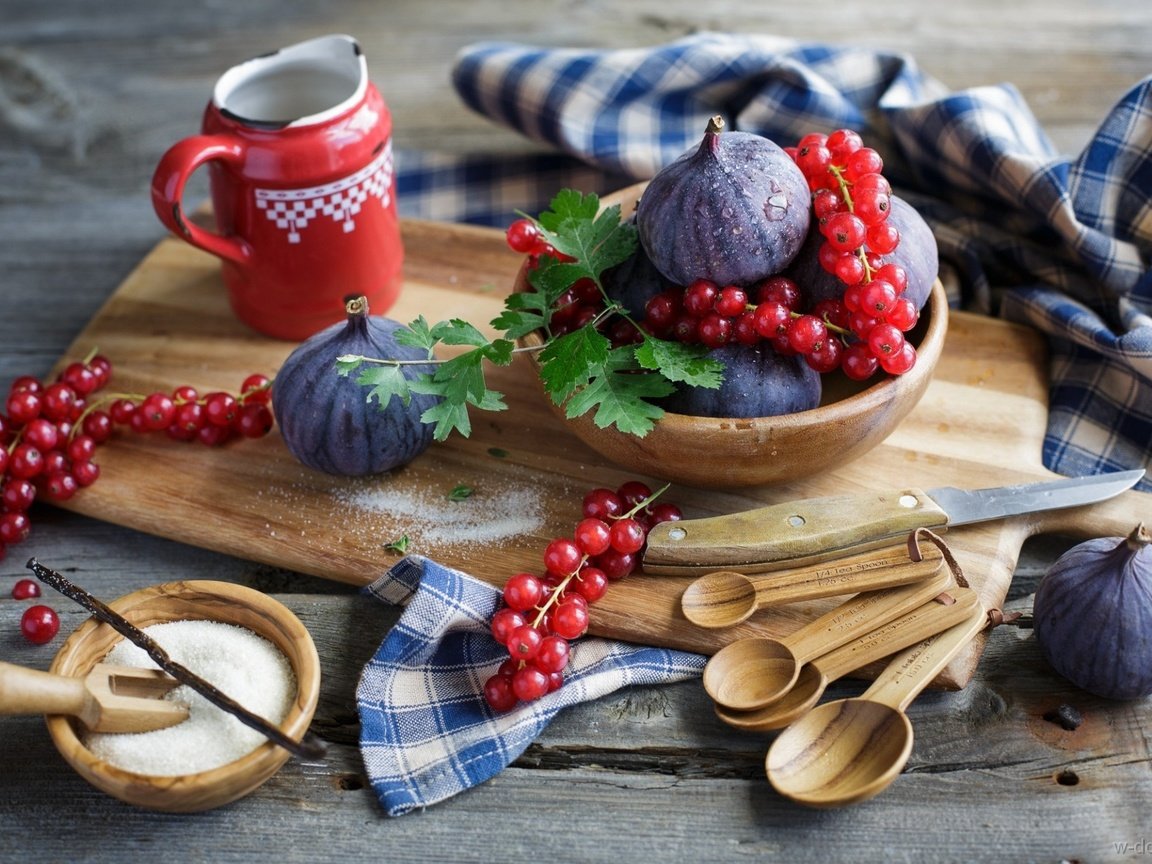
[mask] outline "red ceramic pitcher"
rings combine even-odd
[[[373,314],[383,314],[395,301],[401,286],[402,247],[396,204],[390,113],[380,93],[368,78],[365,58],[354,38],[330,35],[306,41],[244,62],[220,76],[203,117],[201,134],[179,141],[164,154],[152,179],[152,202],[161,221],[181,239],[220,258],[231,305],[238,317],[257,331],[276,338],[299,341],[344,317],[344,297],[363,293]],[[218,233],[193,224],[183,212],[182,195],[189,176],[206,163]]]

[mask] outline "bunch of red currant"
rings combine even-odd
[[[582,520],[576,525],[572,536],[551,540],[543,554],[544,574],[518,573],[509,578],[503,590],[503,605],[494,614],[490,625],[493,637],[508,649],[509,657],[484,684],[484,698],[495,711],[507,711],[522,701],[532,701],[562,686],[572,640],[584,635],[589,625],[589,605],[603,598],[611,582],[621,579],[636,569],[651,526],[662,522],[679,520],[683,515],[675,504],[655,501],[657,495],[644,483],[630,480],[618,489],[596,488],[583,497]]]
[[[28,512],[34,500],[65,501],[97,480],[101,471],[94,459],[98,446],[109,440],[117,423],[138,432],[161,431],[178,440],[197,440],[210,445],[220,445],[234,436],[257,437],[267,434],[274,424],[269,406],[271,381],[264,375],[251,375],[243,382],[239,397],[220,392],[200,396],[192,387],[178,387],[172,394],[156,393],[145,396],[101,393],[113,373],[110,361],[99,354],[67,365],[51,384],[32,376],[20,376],[11,383],[0,419],[0,560],[5,556],[6,547],[27,539],[31,528]]]

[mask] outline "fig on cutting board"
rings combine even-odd
[[[774,416],[809,410],[819,406],[822,392],[821,376],[798,355],[782,356],[768,343],[746,345],[734,343],[708,351],[708,356],[723,363],[725,367],[722,384],[718,389],[678,385],[678,391],[661,402],[663,408],[670,412],[695,416],[748,418]]]
[[[882,259],[886,262],[893,262],[903,267],[907,273],[908,283],[904,293],[919,309],[923,307],[938,276],[939,264],[937,243],[931,229],[913,206],[896,195],[892,195],[888,221],[900,232],[900,243],[894,251]],[[836,275],[825,270],[819,262],[818,252],[825,239],[814,226],[801,249],[785,274],[801,287],[806,308],[810,308],[822,300],[840,298],[843,294],[845,286]]]
[[[395,334],[403,325],[391,319],[369,315],[365,297],[352,297],[346,302],[347,321],[335,324],[308,339],[290,354],[274,379],[273,408],[285,444],[294,457],[307,466],[333,475],[360,476],[385,472],[410,462],[432,443],[434,427],[421,421],[421,414],[438,403],[438,397],[413,392],[408,402],[393,396],[384,409],[369,400],[364,387],[354,378],[336,374],[337,359],[348,354],[407,361],[413,364],[400,367],[400,373],[409,378],[434,371],[434,365],[414,362],[429,359],[423,350],[396,343]]]
[[[701,144],[658,172],[645,189],[635,214],[640,242],[658,270],[676,285],[687,285],[700,278],[722,285],[749,285],[783,270],[799,251],[809,230],[810,192],[806,179],[791,157],[769,139],[746,132],[722,132],[723,119],[711,118]]]

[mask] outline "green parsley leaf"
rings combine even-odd
[[[718,388],[722,381],[724,367],[722,363],[707,356],[707,350],[702,346],[685,344],[646,336],[641,344],[636,347],[635,354],[637,361],[642,368],[659,372],[670,381],[681,382],[695,387]]]
[[[546,390],[555,404],[560,405],[577,389],[586,385],[592,377],[601,374],[607,364],[611,345],[608,339],[591,327],[583,327],[550,341],[540,353],[540,376]]]
[[[634,347],[626,346],[613,350],[603,371],[569,399],[565,406],[566,416],[570,418],[580,416],[594,408],[593,422],[601,429],[615,424],[620,431],[642,437],[651,431],[656,420],[663,416],[664,410],[648,401],[669,395],[676,389],[672,383],[658,374],[636,371]]]
[[[410,545],[410,539],[407,534],[403,534],[399,537],[391,542],[385,544],[384,548],[388,551],[396,552],[401,554],[406,553]]]
[[[447,497],[451,501],[461,501],[465,500],[471,496],[473,492],[472,488],[463,484],[458,484],[449,492]]]
[[[379,409],[384,411],[393,397],[398,397],[403,405],[408,405],[411,399],[409,381],[404,374],[401,366],[394,364],[364,364],[354,381],[360,385],[369,389],[365,399],[370,402],[374,399],[378,402]]]

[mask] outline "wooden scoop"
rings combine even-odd
[[[715,711],[720,719],[733,727],[748,731],[766,731],[785,728],[811,710],[823,695],[829,683],[968,619],[980,601],[972,588],[949,588],[948,595],[955,602],[943,603],[935,599],[883,626],[805,664],[802,668],[794,686],[779,699],[761,708],[748,711],[733,711],[717,704]]]
[[[771,746],[766,757],[766,774],[773,787],[787,798],[814,807],[834,807],[863,801],[883,791],[903,769],[912,750],[913,730],[904,710],[947,664],[986,624],[986,614],[977,606],[967,620],[898,654],[862,696],[822,704],[780,733]]]
[[[157,669],[145,669],[99,664],[84,678],[62,676],[0,662],[0,715],[45,714],[62,714],[76,717],[88,729],[95,732],[142,732],[173,726],[188,718],[188,706],[161,698],[180,683]]]
[[[917,562],[910,560],[906,543],[895,546],[855,554],[830,562],[823,562],[754,577],[733,571],[719,571],[705,575],[691,583],[682,595],[681,606],[684,616],[696,625],[707,628],[725,628],[741,623],[761,608],[801,601],[852,594],[908,584],[928,577],[941,568],[942,555],[939,549],[930,546],[923,549],[923,559]]]
[[[805,663],[887,623],[930,600],[954,584],[950,570],[941,570],[929,578],[905,586],[858,594],[793,633],[780,638],[762,637],[743,638],[731,643],[712,656],[703,672],[703,687],[717,704],[735,710],[750,710],[762,707],[780,698],[795,684],[801,668]]]

